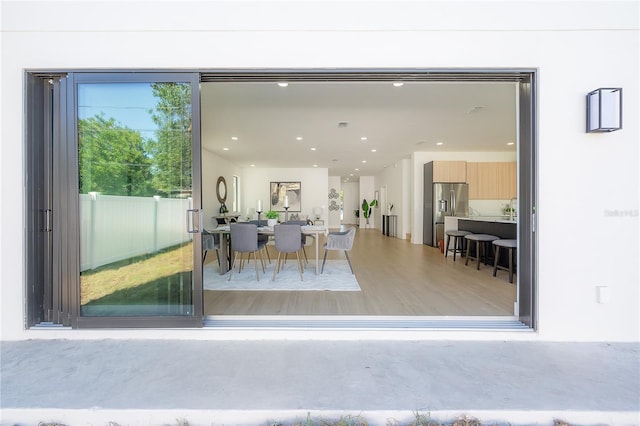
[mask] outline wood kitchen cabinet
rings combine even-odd
[[[433,161],[433,182],[463,183],[467,182],[467,161]]]
[[[517,162],[483,162],[475,163],[469,162],[467,165],[467,181],[469,185],[469,199],[484,200],[508,200],[517,196]]]

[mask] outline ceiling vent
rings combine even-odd
[[[346,128],[348,126],[348,122],[344,121],[343,122],[339,122],[338,125],[339,128]]]

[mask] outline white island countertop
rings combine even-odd
[[[514,220],[510,220],[508,216],[474,216],[472,217],[458,217],[458,220],[466,220],[477,221],[492,222],[512,224],[517,224],[517,218],[514,218]]]

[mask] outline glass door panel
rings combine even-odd
[[[198,204],[194,204],[192,141],[192,86],[190,82],[79,82],[76,87],[77,103],[78,167],[80,238],[80,317],[194,316],[194,236],[198,236]]]

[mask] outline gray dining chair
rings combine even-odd
[[[258,242],[264,244],[264,252],[266,253],[268,262],[271,263],[270,255],[267,248],[270,240],[270,236],[263,234],[258,234]],[[259,227],[267,227],[267,220],[250,220],[247,222],[238,222],[238,224],[253,224]]]
[[[315,238],[314,236],[310,236],[303,234],[301,234],[301,239],[302,249],[306,265],[307,263],[308,265],[308,258],[305,247],[307,243],[307,237]],[[285,224],[297,225],[304,226],[308,225],[308,222],[305,220],[291,220],[284,223]]]
[[[265,243],[260,243],[258,240],[257,226],[252,224],[240,224],[236,223],[230,225],[231,246],[234,253],[229,278],[230,282],[238,257],[240,257],[240,263],[238,271],[240,273],[243,261],[242,256],[243,253],[248,253],[248,261],[250,261],[251,254],[253,254],[257,280],[259,281],[259,275],[257,259],[257,252],[261,251],[265,248]],[[263,255],[261,255],[261,263],[264,274],[265,271],[265,264]]]
[[[272,281],[274,281],[277,273],[279,273],[282,260],[282,254],[284,254],[284,260],[286,260],[287,255],[290,253],[295,253],[297,258],[298,269],[301,281],[303,280],[303,268],[299,253],[302,248],[302,243],[301,236],[302,234],[300,225],[284,224],[274,226],[274,233],[275,247],[278,254],[273,274]]]
[[[324,245],[324,255],[321,273],[323,273],[326,261],[328,250],[339,250],[344,251],[347,260],[352,274],[354,273],[348,252],[352,249],[355,237],[356,230],[354,226],[345,231],[335,232],[329,232],[326,243]]]
[[[203,240],[202,243],[203,257],[202,262],[204,263],[206,257],[209,250],[215,250],[218,264],[220,268],[220,252],[219,254],[220,246],[220,235],[203,230],[202,235]]]

